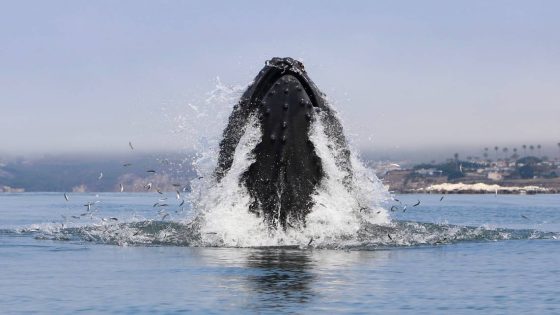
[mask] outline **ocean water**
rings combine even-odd
[[[288,313],[481,314],[560,314],[560,195],[445,195],[412,195],[395,196],[399,201],[388,201],[383,205],[390,216],[389,224],[363,224],[354,236],[326,241],[318,239],[280,246],[241,248],[210,241],[208,237],[219,233],[196,229],[190,208],[181,207],[170,193],[165,208],[153,205],[162,197],[155,193],[137,194],[72,194],[67,202],[61,193],[24,193],[20,194],[0,194],[0,314],[31,313],[54,314],[97,313],[137,314],[142,313]]]

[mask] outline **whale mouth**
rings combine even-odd
[[[256,105],[263,101],[271,90],[275,91],[275,87],[288,83],[299,83],[299,86],[295,84],[291,86],[305,92],[311,105],[318,108],[322,102],[321,93],[308,76],[302,63],[289,57],[285,58],[281,58],[275,57],[265,63],[265,67],[261,70],[253,82],[241,98],[240,105],[246,103]]]
[[[259,122],[262,135],[260,140],[252,152],[255,160],[242,175],[239,183],[246,187],[252,200],[248,210],[261,217],[273,228],[287,228],[305,225],[305,219],[314,205],[312,196],[324,177],[323,165],[310,138],[310,126],[319,119],[328,126],[335,143],[341,147],[345,159],[349,160],[349,153],[340,123],[328,106],[323,95],[308,76],[302,63],[291,58],[272,58],[259,73],[253,82],[242,95],[239,103],[235,106],[223,135],[215,177],[220,182],[232,165],[234,152],[249,120],[249,116],[256,116]],[[349,171],[349,161],[346,165]]]

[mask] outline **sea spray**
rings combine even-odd
[[[550,233],[533,230],[518,230],[482,227],[474,227],[429,223],[393,221],[382,205],[388,200],[389,194],[371,169],[362,164],[356,149],[350,151],[351,176],[349,180],[346,164],[341,164],[340,157],[344,153],[328,134],[330,126],[323,121],[320,114],[312,123],[309,136],[324,166],[325,175],[313,196],[314,206],[307,218],[305,226],[297,226],[286,230],[269,228],[262,219],[249,211],[250,197],[239,178],[254,160],[251,152],[260,139],[261,133],[258,119],[252,118],[236,150],[233,164],[227,175],[218,183],[212,175],[217,163],[218,145],[226,119],[244,87],[228,87],[218,82],[217,87],[207,99],[195,105],[187,103],[182,114],[176,117],[177,132],[184,133],[194,141],[193,147],[197,152],[196,156],[190,163],[198,175],[190,184],[192,191],[184,194],[186,211],[180,215],[174,215],[172,221],[133,216],[120,218],[119,222],[104,221],[93,212],[89,221],[35,224],[1,233],[31,234],[40,239],[89,241],[107,244],[130,245],[219,246],[237,247],[282,246],[314,247],[318,248],[373,249],[386,247],[447,244],[462,241],[482,241],[515,239],[558,238],[558,233]]]
[[[353,151],[350,155],[351,166],[341,166],[341,149],[325,129],[330,128],[320,116],[312,122],[309,137],[323,163],[325,175],[313,196],[314,206],[311,212],[307,217],[305,225],[299,225],[286,230],[270,228],[256,215],[249,212],[250,197],[240,178],[254,160],[251,152],[261,139],[260,126],[256,117],[252,117],[236,150],[232,167],[227,174],[220,182],[216,183],[211,174],[216,158],[217,148],[206,147],[204,152],[199,152],[199,159],[193,164],[204,180],[195,179],[191,185],[193,189],[190,198],[192,207],[199,216],[200,229],[204,245],[215,246],[286,246],[293,245],[300,246],[309,243],[312,238],[316,245],[322,244],[332,246],[342,240],[355,240],[363,223],[376,224],[386,224],[390,222],[387,212],[381,207],[381,202],[387,199],[388,193],[372,171],[359,160]],[[209,98],[219,100],[232,100],[223,89],[216,89],[221,96]]]

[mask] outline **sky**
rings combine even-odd
[[[290,56],[303,61],[311,78],[328,96],[341,116],[349,139],[362,150],[398,150],[407,151],[466,147],[540,145],[552,151],[560,140],[560,2],[556,1],[147,1],[0,1],[0,154],[37,154],[73,152],[124,152],[130,140],[141,150],[182,150],[203,133],[218,135],[215,125],[205,128],[204,121],[213,119],[213,106],[206,101],[218,82],[227,86],[247,85],[270,57]],[[211,115],[198,117],[192,107]]]

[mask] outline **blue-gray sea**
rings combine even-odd
[[[100,313],[136,314],[145,313],[284,313],[479,314],[560,314],[560,195],[446,195],[442,201],[440,195],[397,195],[400,202],[391,214],[394,224],[389,228],[370,226],[363,231],[358,245],[320,248],[309,246],[274,248],[236,248],[200,247],[190,228],[173,222],[188,216],[188,211],[170,205],[165,218],[154,206],[154,194],[72,194],[67,202],[61,193],[23,193],[19,194],[0,194],[0,314],[30,313],[51,314]]]

